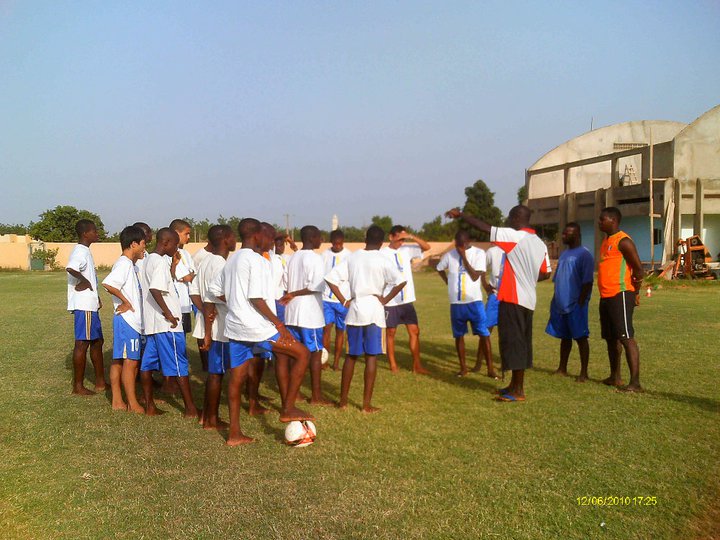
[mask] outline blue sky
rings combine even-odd
[[[464,200],[463,189],[481,177],[496,194],[496,203],[505,213],[516,202],[516,191],[524,181],[524,170],[549,149],[588,130],[593,116],[595,127],[631,120],[658,119],[689,122],[720,102],[720,2],[223,2],[0,1],[0,223],[26,223],[57,204],[70,204],[99,213],[111,232],[139,219],[160,227],[176,217],[254,216],[282,224],[289,213],[294,226],[314,223],[326,229],[334,212],[345,225],[365,225],[374,214],[391,215],[395,222],[418,226]]]

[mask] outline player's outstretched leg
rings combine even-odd
[[[467,375],[468,371],[466,363],[466,353],[464,337],[460,336],[455,338],[455,345],[458,358],[460,366],[460,371],[456,373],[456,376],[461,377]]]
[[[295,404],[304,376],[307,370],[310,358],[310,354],[307,348],[301,343],[295,341],[291,343],[274,342],[273,347],[273,352],[276,356],[281,355],[289,356],[292,360],[287,369],[287,388],[285,392],[285,400],[280,415],[280,421],[284,422],[308,420],[314,420],[314,417],[310,414],[297,408]],[[281,396],[283,392],[279,377],[278,383],[281,388]]]
[[[135,360],[125,359],[122,365],[121,379],[127,400],[128,405],[127,409],[128,411],[142,414],[146,412],[144,409],[139,403],[137,399],[136,386],[136,379],[138,372],[140,362]]]
[[[371,405],[371,401],[376,377],[377,361],[377,357],[373,355],[366,355],[365,360],[364,382],[363,399],[363,404],[362,411],[365,413],[374,413],[380,411],[380,409]]]
[[[95,392],[104,392],[108,387],[105,380],[103,354],[102,350],[104,341],[101,337],[90,342],[90,358],[94,368],[95,374]]]
[[[248,437],[241,432],[239,419],[240,413],[241,391],[246,379],[249,366],[249,360],[242,364],[229,370],[228,396],[229,418],[230,422],[229,435],[226,445],[231,446],[236,446],[253,442],[255,439]]]
[[[84,379],[87,353],[90,343],[89,341],[76,340],[75,343],[73,353],[73,384],[72,393],[85,396],[93,395],[96,393],[84,387]]]
[[[112,398],[112,408],[115,410],[127,410],[127,404],[123,401],[121,386],[121,377],[123,366],[123,359],[113,359],[110,368],[110,382]]]
[[[248,392],[249,412],[250,416],[258,416],[268,412],[270,410],[260,405],[259,400],[259,387],[265,360],[262,358],[254,357],[249,360],[248,377]]]

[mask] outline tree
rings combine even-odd
[[[40,240],[48,242],[74,242],[78,239],[75,230],[76,223],[81,219],[87,219],[91,220],[95,223],[100,241],[107,239],[107,234],[104,225],[100,217],[96,214],[87,210],[81,210],[69,205],[57,206],[53,209],[47,210],[41,214],[39,222],[31,222],[28,228],[28,233],[33,237]]]
[[[380,227],[387,234],[393,226],[393,222],[391,217],[387,216],[380,216],[376,215],[371,218],[371,223]]]
[[[518,204],[520,205],[524,205],[528,198],[528,190],[526,185],[523,185],[518,189],[517,194]]]
[[[418,235],[427,241],[449,241],[453,240],[458,227],[457,222],[453,220],[443,224],[441,215],[436,217],[436,218],[429,222],[423,224]]]
[[[25,225],[17,224],[10,224],[0,223],[0,234],[15,234],[22,235],[27,234],[28,229]]]
[[[494,204],[494,193],[491,192],[483,180],[477,180],[473,185],[465,189],[466,201],[462,211],[476,217],[492,225],[498,226],[502,225],[503,218],[502,213]],[[487,241],[489,238],[487,234],[471,227],[461,220],[460,227],[468,231],[473,240]]]

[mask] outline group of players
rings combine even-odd
[[[379,355],[387,351],[391,371],[396,372],[395,335],[398,326],[407,326],[414,373],[428,373],[422,365],[411,263],[431,246],[399,225],[389,231],[389,245],[383,248],[386,233],[376,225],[367,228],[365,249],[349,252],[340,229],[330,233],[331,248],[318,255],[322,234],[314,225],[301,228],[302,249],[268,223],[247,217],[240,222],[237,233],[228,225],[215,225],[209,229],[207,245],[192,256],[183,248],[189,241],[192,227],[180,218],[156,232],[154,252],[145,251],[153,239],[151,227],[140,221],[120,232],[122,254],[102,284],[113,300],[113,361],[109,371],[113,407],[156,416],[153,371],[162,371],[164,391],[180,390],[187,418],[198,418],[206,429],[230,428],[227,444],[233,446],[253,441],[240,430],[240,403],[243,392],[247,395],[250,415],[266,414],[258,389],[267,359],[272,359],[281,400],[280,421],[313,420],[313,416],[295,406],[303,379],[309,367],[311,386],[310,404],[329,405],[320,388],[324,356],[330,348],[332,326],[336,328],[333,367],[337,370],[347,334],[347,354],[342,369],[339,407],[346,408],[356,360],[365,357],[363,412],[378,411],[371,403]],[[494,227],[454,209],[446,215],[489,233],[494,246],[487,251],[471,246],[468,231],[457,232],[454,249],[445,254],[436,268],[448,287],[452,328],[462,376],[467,374],[464,337],[468,326],[480,339],[474,372],[481,370],[484,356],[489,377],[498,378],[491,359],[490,330],[498,325],[502,369],[513,371],[509,387],[497,391],[498,401],[524,401],[524,370],[532,366],[532,317],[536,302],[535,283],[550,276],[550,263],[545,245],[529,227],[530,210],[520,205],[510,212],[507,227]],[[631,389],[639,390],[637,348],[632,337],[631,315],[624,292],[638,293],[638,259],[626,254],[629,237],[617,234],[621,215],[612,207],[601,214],[600,227],[615,244],[604,245],[600,266],[601,320],[611,362],[611,376],[604,382],[620,387],[619,346],[624,345],[631,370]],[[96,372],[96,392],[105,389],[98,283],[89,246],[98,239],[93,222],[81,219],[76,226],[79,242],[68,261],[68,310],[74,313],[75,333],[73,394],[93,395],[83,384],[87,350]],[[573,339],[579,343],[582,365],[580,380],[587,380],[587,306],[592,284],[592,255],[579,244],[580,227],[569,223],[562,236],[569,248],[559,260],[547,333],[561,339],[561,373],[567,373],[567,362]],[[202,410],[195,406],[190,389],[185,333],[195,336],[207,376]],[[217,418],[224,375],[228,377],[229,426]],[[616,256],[611,263],[623,281],[603,279],[603,260]],[[606,296],[620,287],[620,297],[606,303]],[[136,396],[136,379],[142,384],[142,400]],[[285,254],[286,242],[295,253]]]

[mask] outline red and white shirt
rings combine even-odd
[[[536,234],[534,230],[526,228],[519,230],[503,227],[491,227],[490,240],[503,250],[506,255],[498,297],[499,301],[520,305],[530,310],[534,310],[536,303],[536,286],[540,272],[550,272],[551,268],[546,246]]]

